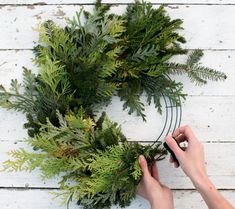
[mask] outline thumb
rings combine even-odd
[[[150,175],[148,167],[147,162],[144,156],[142,155],[140,155],[139,158],[139,164],[144,175],[145,176]]]
[[[172,137],[168,135],[169,136],[166,136],[165,140],[167,144],[174,153],[176,156],[178,160],[180,160],[178,159],[182,156],[183,152],[182,150],[177,143]]]

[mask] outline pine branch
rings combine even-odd
[[[199,85],[202,84],[206,84],[207,80],[218,81],[222,81],[226,79],[227,77],[225,73],[206,67],[201,66],[199,62],[203,54],[202,50],[198,49],[189,54],[188,58],[185,64],[173,63],[169,63],[167,64],[169,68],[169,73],[180,74],[186,73],[192,82],[194,82]]]
[[[191,54],[189,54],[186,64],[187,66],[192,67],[197,63],[199,63],[199,62],[203,55],[203,51],[199,49],[196,49],[198,50],[194,50]]]
[[[188,74],[188,76],[192,75],[192,78],[198,81],[197,78],[199,78],[203,81],[201,81],[202,84],[206,84],[207,82],[207,80],[218,81],[222,81],[226,79],[227,77],[224,72],[217,71],[213,69],[197,65],[194,65],[193,67]],[[199,82],[200,84],[200,79]]]

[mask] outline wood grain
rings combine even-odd
[[[1,209],[55,209],[53,208],[60,209],[65,209],[66,206],[59,204],[62,202],[58,199],[54,199],[52,202],[53,195],[50,192],[59,192],[56,190],[28,190],[0,189],[0,199]],[[174,190],[174,199],[175,209],[205,209],[207,208],[205,204],[199,194],[195,190],[184,191]],[[128,208],[127,206],[126,209],[146,209],[150,207],[147,201],[139,196],[138,195]],[[230,191],[232,192],[222,190],[221,193],[229,200],[235,205],[235,198],[234,200],[235,191]],[[83,209],[74,203],[69,205],[71,209]],[[120,209],[118,206],[114,206],[110,209]]]
[[[235,124],[235,96],[215,96],[213,97],[201,96],[187,98],[183,105],[182,125],[190,125],[202,141],[221,142],[235,142],[234,132]],[[140,117],[129,116],[127,112],[122,110],[122,104],[120,103],[118,98],[114,98],[113,103],[105,109],[109,117],[116,122],[123,126],[122,129],[123,133],[132,141],[154,141],[159,134],[163,127],[163,123],[165,120],[165,113],[161,116],[157,113],[153,105],[146,107],[147,122],[145,124]],[[0,140],[5,141],[12,141],[14,142],[21,141],[27,136],[27,132],[22,128],[26,120],[24,115],[20,113],[15,114],[14,112],[0,109]]]
[[[189,79],[185,76],[172,76],[172,79],[182,82],[184,85],[184,92],[189,95],[198,96],[230,96],[235,95],[235,88],[234,84],[235,80],[235,51],[228,50],[222,51],[216,51],[206,50],[202,59],[201,62],[202,65],[224,72],[227,75],[227,79],[223,82],[208,82],[208,84],[203,86],[195,86],[195,84],[191,83]],[[0,50],[0,83],[7,88],[11,87],[10,86],[11,79],[18,79],[21,83],[23,70],[22,67],[24,66],[30,69],[35,73],[37,72],[37,67],[34,65],[32,60],[34,57],[32,50]],[[171,61],[180,62],[185,62],[185,56],[178,57]]]
[[[181,34],[184,34],[188,42],[184,47],[191,49],[199,48],[206,49],[235,49],[234,32],[235,22],[230,20],[235,19],[235,5],[173,5],[166,8],[172,18],[181,18],[185,20],[183,25],[185,29]],[[77,5],[60,5],[32,6],[13,6],[3,6],[0,10],[0,18],[1,22],[0,29],[1,30],[0,37],[0,49],[32,49],[33,45],[33,42],[38,40],[38,33],[31,28],[36,28],[39,23],[48,19],[51,19],[60,24],[65,25],[65,17],[72,17],[75,13],[75,12],[80,10],[81,6]],[[120,14],[124,12],[126,7],[125,5],[117,5],[111,8],[113,12]],[[86,10],[91,11],[93,6],[84,6]]]
[[[0,4],[4,5],[9,4],[15,5],[16,4],[61,4],[94,4],[95,0],[40,0],[0,0]],[[154,4],[158,4],[162,3],[167,4],[205,4],[205,5],[212,4],[234,4],[234,1],[232,0],[151,0],[147,1],[150,2]],[[134,0],[102,0],[103,3],[118,4],[122,4],[133,3]]]

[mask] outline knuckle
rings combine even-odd
[[[164,185],[163,184],[163,189],[166,191],[170,191],[169,187],[168,187]]]
[[[191,130],[191,127],[189,125],[185,125],[184,128],[187,130]]]

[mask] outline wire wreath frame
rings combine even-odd
[[[163,135],[165,136],[169,134],[169,133],[174,131],[174,130],[180,126],[182,115],[182,109],[181,105],[177,105],[168,97],[164,95],[162,95],[165,105],[166,113],[164,125],[162,130],[159,136],[157,137],[156,141],[158,141]]]
[[[156,139],[152,144],[153,147],[156,143],[158,143],[161,138],[167,136],[170,132],[174,132],[175,129],[179,127],[180,127],[182,116],[182,109],[180,97],[178,97],[179,104],[177,104],[169,97],[163,94],[162,93],[162,97],[165,105],[165,119],[164,123],[163,128],[159,135]],[[170,79],[169,76],[168,78]]]
[[[162,93],[162,97],[163,99],[166,112],[165,117],[163,128],[159,135],[156,139],[152,144],[151,146],[153,146],[157,143],[161,143],[160,140],[161,138],[166,136],[167,135],[171,132],[172,132],[177,128],[180,126],[182,117],[182,109],[180,97],[178,97],[178,101],[180,101],[180,104],[176,104],[171,98],[163,94]],[[73,195],[71,195],[67,201],[66,206],[67,209],[70,209],[70,204],[72,201]]]
[[[162,109],[162,113],[158,113],[160,114],[155,116],[157,117],[161,117],[161,126],[162,128],[159,127],[155,136],[151,136],[151,140],[150,138],[140,139],[138,139],[139,136],[132,136],[134,135],[127,137],[127,138],[129,142],[134,142],[147,143],[153,146],[157,143],[161,143],[162,139],[170,133],[174,132],[174,130],[180,126],[182,117],[182,108],[181,104],[182,104],[180,95],[177,98],[177,104],[173,99],[172,101],[171,97],[162,93],[160,96]],[[123,119],[120,119],[120,115],[119,114],[117,118],[117,114],[113,113],[113,108],[120,108],[119,104],[121,107],[122,103],[120,100],[114,100],[114,104],[118,104],[117,106],[113,106],[112,102],[106,106],[99,112],[106,112],[110,118],[118,124],[123,125],[125,122],[125,125],[132,127],[135,122],[135,120],[126,110],[126,115],[123,115],[123,118],[128,117],[132,118],[128,125],[127,124]],[[131,129],[126,130],[128,129],[123,130],[122,128],[123,133],[128,136],[131,131],[132,133]],[[146,106],[150,105],[148,104],[144,102]],[[171,80],[171,79],[168,75],[167,77]],[[118,95],[114,95],[115,97]],[[155,109],[157,112],[156,108],[155,106]],[[135,140],[132,139],[136,138]],[[173,91],[172,94],[174,93]],[[153,111],[155,110],[150,110]],[[148,122],[148,117],[147,120]],[[142,125],[145,126],[144,124]],[[137,133],[138,135],[138,130]]]

